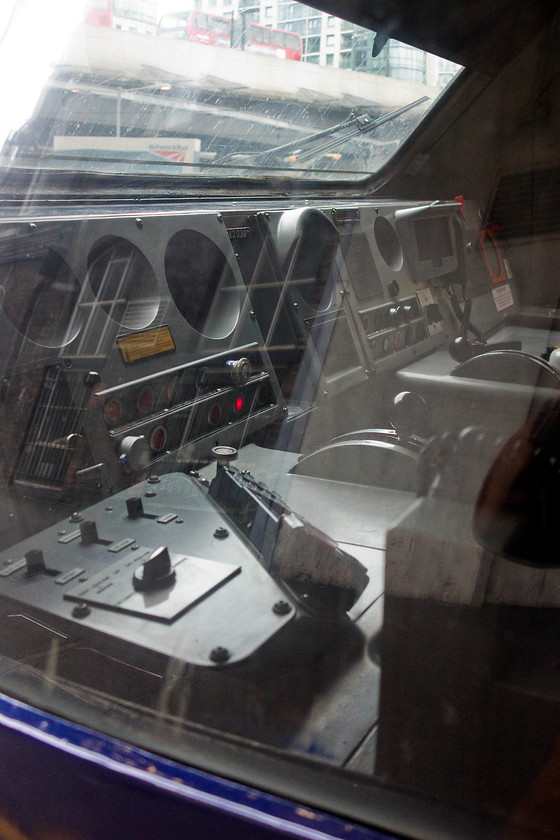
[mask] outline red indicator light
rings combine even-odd
[[[138,411],[142,414],[146,414],[152,410],[154,405],[154,396],[153,392],[151,388],[143,388],[139,393],[137,397],[137,407]]]
[[[150,445],[152,449],[157,452],[163,449],[166,441],[166,433],[164,428],[158,425],[152,432],[150,436]]]
[[[257,395],[258,404],[262,406],[269,402],[269,394],[267,385],[261,384],[259,388]]]
[[[221,410],[219,404],[213,404],[210,408],[208,412],[208,422],[210,426],[216,426],[219,424],[221,417]]]
[[[234,410],[236,414],[240,414],[243,410],[244,406],[244,400],[242,396],[237,396],[234,402]]]

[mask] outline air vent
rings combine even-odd
[[[499,236],[503,239],[511,239],[560,232],[560,167],[505,175],[500,179],[490,216],[491,223],[499,226]]]

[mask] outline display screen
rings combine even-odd
[[[453,246],[448,218],[447,216],[440,216],[427,218],[419,219],[414,222],[414,230],[418,255],[420,261],[432,261],[453,256]]]

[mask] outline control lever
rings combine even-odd
[[[32,549],[26,552],[25,557],[26,566],[28,575],[33,576],[40,574],[44,574],[52,576],[58,575],[59,571],[55,569],[47,568],[45,562],[43,551],[40,549]]]
[[[522,350],[522,342],[518,340],[499,342],[488,344],[476,341],[472,341],[465,336],[458,336],[452,343],[449,348],[450,354],[454,360],[460,363],[468,360],[478,355],[498,350]]]
[[[218,466],[216,476],[209,487],[209,495],[254,548],[261,563],[271,576],[285,583],[296,597],[309,608],[320,613],[345,612],[351,608],[366,587],[369,579],[365,567],[356,559],[342,550],[325,534],[290,509],[279,496],[248,473],[227,464]]]
[[[409,444],[415,447],[422,447],[425,442],[424,438],[414,433],[414,430],[423,429],[427,416],[427,407],[423,397],[415,392],[405,391],[394,395],[389,411],[389,419],[391,424],[396,431],[400,442]]]

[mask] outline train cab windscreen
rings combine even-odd
[[[560,767],[560,557],[555,523],[560,504],[560,213],[558,13],[543,1],[528,10],[517,0],[494,5],[418,2],[419,15],[400,0],[379,4],[282,2],[135,0],[10,0],[0,11],[0,688],[0,704],[12,702],[98,734],[135,749],[298,803],[301,836],[316,837],[327,815],[368,836],[531,839],[560,837],[556,784]],[[0,812],[15,836],[44,837],[41,811],[23,806],[29,786],[13,784]]]

